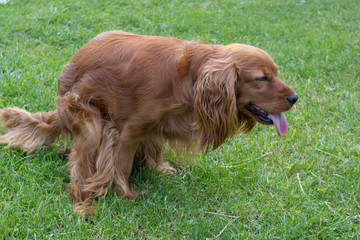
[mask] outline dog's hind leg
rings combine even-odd
[[[86,186],[89,184],[89,180],[96,174],[96,161],[99,149],[100,136],[90,132],[88,128],[86,128],[81,119],[77,119],[77,123],[73,125],[72,130],[77,127],[77,131],[72,131],[72,147],[71,152],[68,157],[68,163],[70,171],[71,184],[68,187],[75,205],[75,212],[82,214],[84,216],[92,216],[95,212],[94,205],[92,199],[101,193],[95,190],[85,190]],[[91,127],[89,123],[86,126]]]
[[[92,216],[95,212],[93,200],[96,196],[108,194],[110,184],[114,187],[118,195],[130,199],[134,199],[138,194],[134,191],[134,187],[128,183],[128,179],[131,173],[136,150],[138,149],[140,136],[136,136],[138,126],[134,126],[131,124],[126,124],[122,127],[118,127],[115,123],[103,120],[100,111],[92,106],[81,103],[75,94],[70,94],[59,100],[59,111],[66,124],[65,127],[70,130],[72,139],[72,148],[69,157],[69,163],[71,182],[68,188],[75,204],[75,211],[85,216]]]
[[[93,106],[82,103],[77,95],[72,93],[58,98],[58,111],[63,123],[63,127],[71,134],[72,148],[68,158],[68,165],[70,172],[71,183],[69,184],[68,189],[75,204],[75,212],[82,214],[84,216],[91,216],[95,213],[94,205],[92,200],[97,196],[98,192],[84,190],[89,181],[94,175],[96,172],[96,160],[99,152],[99,148],[101,143],[103,124],[100,111]]]
[[[121,143],[120,133],[116,127],[110,123],[106,123],[104,127],[102,136],[102,140],[96,160],[96,173],[91,178],[87,179],[87,184],[84,186],[83,191],[92,192],[96,195],[106,195],[108,192],[110,183],[113,183],[117,193],[124,197],[132,199],[137,195],[132,186],[129,185],[128,181],[131,171],[133,161],[132,150],[137,147],[132,144],[128,145]]]
[[[79,192],[81,196],[90,197],[104,195],[108,194],[110,185],[114,188],[117,195],[124,198],[133,199],[138,195],[133,186],[128,183],[128,179],[131,173],[135,153],[138,146],[137,142],[125,138],[116,127],[113,123],[109,122],[104,125],[102,133],[101,144],[98,150],[95,162],[95,170],[94,174],[86,179]],[[80,202],[83,205],[77,204],[76,207],[76,211],[82,213],[87,211],[86,207],[93,207],[86,205],[84,206],[83,202],[87,203],[87,200],[82,198]]]
[[[87,180],[92,177],[95,173],[96,169],[95,169],[96,147],[92,139],[87,139],[82,135],[74,135],[73,138],[73,147],[71,152],[69,156],[69,165],[71,182],[68,186],[69,191],[72,199],[75,204],[75,212],[87,217],[91,217],[95,213],[95,209],[94,205],[93,200],[96,196],[93,191],[84,191],[84,187],[85,187],[88,181]]]

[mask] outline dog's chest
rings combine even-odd
[[[192,125],[193,120],[191,115],[188,113],[184,113],[180,115],[179,114],[175,115],[167,115],[162,118],[158,123],[156,126],[155,130],[158,135],[169,140],[185,140],[185,141],[191,138],[193,130]]]

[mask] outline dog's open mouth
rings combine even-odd
[[[263,110],[257,106],[253,104],[249,104],[245,106],[245,109],[251,113],[251,114],[255,115],[258,121],[264,124],[274,124],[277,130],[277,132],[280,137],[284,136],[288,129],[288,125],[287,121],[285,117],[282,113],[278,114],[274,114],[268,113]]]

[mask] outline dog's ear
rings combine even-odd
[[[201,141],[201,148],[205,148],[206,153],[210,148],[215,149],[221,145],[227,138],[235,134],[238,127],[238,113],[236,103],[236,86],[238,78],[238,73],[235,64],[227,59],[221,58],[208,60],[200,70],[200,73],[194,84],[194,108],[196,116],[196,126],[199,128]]]

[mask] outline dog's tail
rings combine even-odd
[[[32,114],[22,109],[16,108],[7,108],[0,110],[0,124],[6,133],[5,135],[0,135],[0,144],[6,144],[9,146],[13,146],[30,153],[34,151],[39,147],[49,145],[60,135],[62,131],[60,119],[57,111],[46,112],[42,113],[36,113]]]

